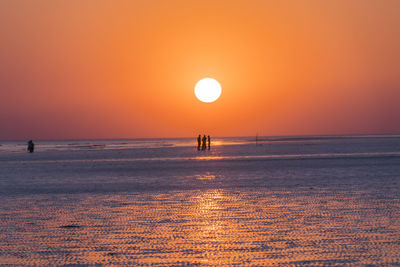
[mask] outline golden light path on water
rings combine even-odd
[[[9,207],[1,211],[0,240],[9,240],[8,244],[2,243],[0,254],[0,263],[5,264],[55,265],[62,264],[78,264],[88,262],[94,264],[141,265],[195,265],[199,264],[212,266],[233,264],[260,266],[278,264],[311,265],[318,266],[350,264],[354,262],[363,265],[382,263],[400,262],[398,237],[400,228],[399,213],[400,201],[387,201],[383,199],[369,197],[370,192],[355,190],[341,192],[303,188],[302,190],[244,190],[240,191],[217,189],[131,194],[39,196],[32,200],[29,196],[14,198],[3,198],[3,204]],[[212,172],[197,175],[198,180],[214,180]]]

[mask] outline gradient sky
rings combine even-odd
[[[115,1],[21,1],[5,0],[0,3],[0,139],[61,139],[171,137],[195,136],[202,132],[213,136],[278,135],[400,133],[400,1],[379,0],[297,1],[236,0],[166,1],[143,0]],[[202,103],[195,98],[194,87],[197,81],[204,77],[212,77],[220,82],[223,90],[220,99],[211,104]]]

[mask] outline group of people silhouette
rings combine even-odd
[[[198,135],[197,141],[198,143],[197,149],[200,150],[201,147],[201,150],[206,150],[208,146],[208,150],[210,150],[211,140],[209,135],[208,134],[207,138],[205,134],[202,139],[201,135]]]

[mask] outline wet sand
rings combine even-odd
[[[382,141],[348,141],[365,150],[348,148],[349,144],[341,144],[350,151],[331,141],[300,141],[295,144],[268,144],[254,149],[252,144],[230,145],[214,147],[212,151],[200,154],[191,147],[175,147],[138,150],[105,150],[69,152],[44,152],[31,155],[24,154],[0,155],[0,264],[5,265],[85,265],[89,264],[178,266],[183,265],[220,266],[244,265],[259,266],[283,265],[302,266],[398,266],[400,262],[400,157],[396,154],[400,142],[396,138],[385,145]],[[286,152],[271,157],[273,149]],[[341,150],[329,156],[327,150]],[[308,147],[307,156],[300,147]]]

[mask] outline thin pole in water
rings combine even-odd
[[[256,133],[256,147],[258,144],[258,133]]]

